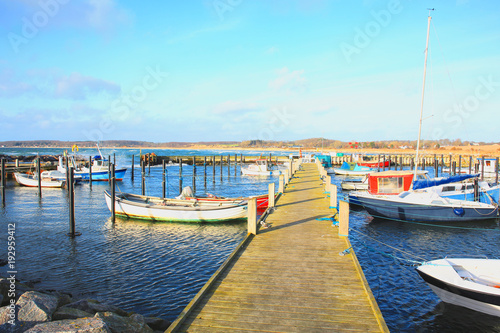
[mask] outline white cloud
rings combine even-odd
[[[285,67],[277,71],[277,77],[269,82],[269,87],[274,90],[285,90],[299,92],[306,90],[307,86],[307,80],[303,76],[305,70],[299,70],[291,71],[286,67]]]

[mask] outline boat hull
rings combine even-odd
[[[118,193],[115,198],[115,211],[116,215],[130,218],[157,221],[182,222],[205,222],[216,223],[232,221],[247,218],[247,204],[242,204],[238,205],[217,203],[204,205],[188,200],[173,200],[178,204],[162,206],[160,203],[150,203],[154,200],[158,201],[160,198],[133,196],[139,200],[127,200],[126,194]],[[109,192],[105,190],[105,197],[108,208],[112,209],[111,196]],[[166,202],[173,202],[167,199]]]
[[[29,187],[38,187],[38,179],[36,179],[29,175],[27,175],[20,173],[14,173],[15,178],[17,182],[21,185]],[[41,187],[48,188],[60,188],[64,186],[66,181],[62,180],[56,180],[54,179],[50,180],[46,180],[42,179],[41,183]]]
[[[456,272],[446,259],[439,259],[427,263],[417,268],[417,272],[439,298],[444,302],[464,307],[491,315],[496,316],[500,316],[500,292],[498,284],[489,285],[479,284],[460,276]],[[462,261],[465,263],[475,261],[498,268],[498,260],[480,259],[451,259],[457,261],[457,264]],[[467,272],[473,278],[476,272]]]
[[[389,160],[384,161],[386,162],[358,162],[358,165],[362,166],[366,166],[371,168],[375,168],[379,167],[383,168],[384,166],[389,168],[390,164]]]
[[[92,172],[92,181],[107,181],[109,180],[109,176],[108,171],[100,171],[98,172]],[[116,169],[115,172],[115,176],[116,180],[121,181],[124,177],[127,170],[126,168],[122,168],[120,169]],[[85,181],[89,181],[90,180],[90,176],[89,172],[79,171],[75,171],[75,175],[81,176],[81,179]]]
[[[384,200],[376,199],[354,194],[349,196],[349,202],[355,204],[363,206],[368,213],[375,217],[415,222],[428,222],[441,223],[463,221],[474,221],[487,220],[497,218],[498,211],[498,207],[456,207],[441,205],[432,205],[396,202],[389,200]]]

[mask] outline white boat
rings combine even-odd
[[[451,258],[445,258],[426,262],[417,268],[418,273],[443,302],[460,306],[495,316],[500,316],[500,259]]]
[[[498,217],[498,206],[495,204],[489,204],[481,202],[451,199],[440,196],[431,191],[421,190],[414,190],[412,191],[405,191],[399,194],[390,194],[386,195],[376,194],[372,194],[368,192],[355,192],[349,194],[349,202],[363,206],[368,213],[374,217],[414,222],[434,222],[438,223],[464,221],[477,221],[494,219]]]
[[[257,159],[254,164],[246,166],[241,166],[241,171],[243,175],[256,176],[278,176],[284,173],[287,167],[283,165],[273,165],[269,163],[267,159]]]
[[[20,173],[14,173],[15,178],[17,182],[21,185],[31,187],[38,187],[39,181],[37,175]],[[42,175],[41,180],[41,187],[48,188],[61,188],[66,184],[65,180],[61,180],[50,178],[44,178]]]
[[[247,201],[242,201],[238,203],[217,201],[217,202],[187,200],[167,199],[157,197],[143,196],[119,192],[115,194],[115,211],[116,215],[131,218],[144,219],[156,221],[189,222],[224,222],[247,218]],[[108,208],[112,211],[112,203],[111,194],[105,190],[105,197]]]
[[[366,166],[361,166],[359,165],[355,162],[343,162],[342,166],[339,168],[333,168],[333,172],[338,175],[353,176],[361,176],[366,175],[372,172],[375,172],[376,170]]]
[[[87,167],[81,164],[76,163],[74,156],[68,156],[69,161],[68,166],[74,168],[74,174],[77,179],[86,180],[90,180],[90,171],[92,174],[92,181],[109,181],[109,168],[110,162],[104,158],[100,150],[99,145],[97,145],[99,155],[94,156],[92,159],[92,165]],[[127,168],[119,168],[115,166],[115,179],[120,182],[124,178]],[[66,175],[66,167],[63,162],[62,157],[59,157],[59,161],[58,166],[56,170]]]

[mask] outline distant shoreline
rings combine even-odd
[[[188,147],[170,147],[166,146],[162,147],[140,146],[109,146],[101,147],[101,149],[129,149],[144,150],[146,154],[148,150],[201,150],[205,151],[210,150],[245,151],[273,151],[288,152],[292,153],[301,151],[305,154],[310,153],[322,153],[337,152],[347,154],[384,154],[413,155],[416,153],[415,149],[403,149],[397,148],[393,149],[385,148],[333,149],[335,148],[288,148],[266,147],[238,147],[216,146],[193,145]],[[438,155],[473,155],[496,156],[500,156],[500,144],[491,144],[493,145],[469,146],[454,146],[442,147],[438,149],[421,149],[418,154],[425,155],[435,154]],[[6,149],[64,149],[69,151],[73,148],[70,146],[62,146],[42,147],[32,146],[14,147],[0,147]],[[95,149],[95,147],[80,147],[80,149]]]

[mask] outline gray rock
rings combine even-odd
[[[105,322],[99,318],[91,317],[93,318],[63,320],[39,324],[32,328],[26,331],[26,333],[111,333]]]
[[[16,306],[10,307],[12,306],[4,306],[0,308],[0,325],[4,324],[10,321],[12,321],[11,322],[16,320],[16,314],[15,316],[16,310],[17,312]]]
[[[128,313],[113,305],[106,304],[104,303],[100,303],[99,301],[87,299],[88,300],[82,300],[65,305],[66,307],[70,307],[75,308],[94,314],[98,312],[113,312],[121,316],[127,316]]]
[[[145,317],[144,319],[146,324],[152,329],[156,331],[164,331],[169,327],[171,323],[170,322],[160,318],[156,317]]]
[[[135,314],[129,317],[126,317],[118,315],[112,312],[99,312],[95,314],[95,318],[99,318],[103,320],[108,326],[112,333],[151,333],[154,331],[145,323],[143,315]]]
[[[58,298],[54,296],[45,294],[39,292],[33,291],[28,291],[21,295],[16,304],[19,306],[18,317],[17,319],[20,321],[33,322],[40,322],[51,321],[53,312],[56,310],[58,302]]]
[[[63,306],[63,307],[57,309],[52,316],[52,319],[55,320],[76,319],[80,318],[93,317],[94,314],[75,308],[67,307]]]

